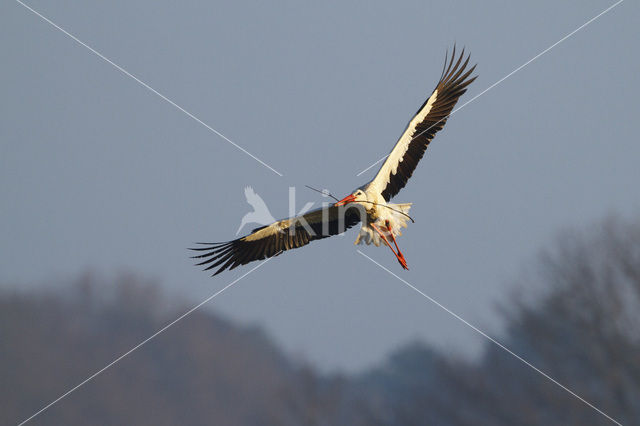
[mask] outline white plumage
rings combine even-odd
[[[397,212],[398,211],[408,214],[412,203],[405,203],[403,204],[388,204],[393,210],[383,209],[387,211],[375,222],[379,227],[385,225],[386,221],[388,221],[396,225],[392,227],[391,231],[396,238],[402,235],[401,228],[406,228],[408,219],[406,216]],[[379,247],[382,241],[379,234],[368,224],[363,223],[354,244],[357,245],[364,243],[368,245],[372,243]]]

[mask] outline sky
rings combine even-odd
[[[249,184],[264,199],[275,217],[288,217],[289,187],[296,187],[296,206],[325,201],[303,185],[327,188],[340,197],[374,177],[377,167],[356,175],[387,153],[439,78],[447,48],[465,46],[477,68],[478,77],[458,105],[481,95],[454,115],[436,137],[410,182],[394,201],[414,203],[411,212],[415,220],[398,240],[411,270],[403,271],[387,248],[359,247],[365,254],[477,327],[499,337],[501,321],[494,308],[510,294],[523,268],[565,227],[587,229],[609,214],[632,216],[640,213],[640,147],[636,138],[639,56],[637,47],[640,4],[623,2],[513,74],[509,74],[607,8],[613,1],[531,2],[181,2],[138,0],[100,2],[31,0],[25,3],[185,110],[180,110],[13,0],[0,4],[0,282],[5,286],[51,285],[90,270],[107,275],[124,270],[159,280],[176,298],[198,303],[249,271],[253,264],[211,278],[194,266],[187,249],[195,241],[233,240],[242,216],[251,210],[243,194]],[[204,306],[244,324],[259,325],[291,354],[328,370],[360,371],[381,361],[395,347],[416,338],[467,357],[476,354],[484,338],[366,258],[353,247],[357,229],[281,255],[245,277]],[[277,171],[282,177],[201,124],[216,130]],[[165,333],[189,333],[188,318]]]

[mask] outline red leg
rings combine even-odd
[[[407,264],[405,259],[403,255],[398,251],[398,253],[396,253],[384,234],[385,233],[381,232],[375,224],[371,223],[372,228],[379,234],[385,243],[392,251],[403,268],[408,270]],[[397,249],[397,243],[395,243],[395,239],[392,233],[391,234],[392,238],[394,239],[394,243]]]
[[[370,224],[374,230],[378,233],[383,240],[386,245],[391,249],[394,254],[394,255],[398,256],[389,242],[386,237],[378,228],[375,224],[371,223]]]
[[[387,230],[388,229],[392,239],[397,251],[396,255],[402,267],[407,270],[409,269],[407,265],[407,263],[397,244],[397,242],[393,233],[390,225],[388,221],[386,223]]]

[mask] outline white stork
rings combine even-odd
[[[450,61],[446,57],[440,80],[431,94],[408,124],[401,136],[372,181],[360,187],[333,205],[314,210],[300,216],[281,220],[253,230],[249,235],[225,243],[199,243],[205,246],[192,249],[203,253],[193,257],[205,259],[196,266],[206,265],[204,270],[210,270],[217,267],[216,275],[227,269],[232,269],[250,262],[276,256],[287,250],[302,247],[312,241],[339,234],[361,222],[361,230],[354,244],[366,243],[380,246],[381,242],[390,248],[403,268],[408,269],[407,263],[397,244],[396,237],[401,235],[400,229],[407,226],[408,213],[411,203],[395,204],[388,203],[406,184],[436,133],[443,128],[456,103],[476,77],[470,77],[475,68],[466,69],[469,61],[469,56],[464,60],[464,49],[456,59],[455,46]]]

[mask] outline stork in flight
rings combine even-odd
[[[214,275],[250,262],[276,256],[287,250],[302,247],[312,241],[339,234],[361,222],[361,229],[354,244],[373,243],[377,246],[383,243],[390,248],[403,268],[408,269],[406,260],[399,248],[396,239],[407,224],[408,213],[411,203],[395,204],[388,203],[406,184],[436,133],[443,128],[456,103],[476,77],[471,77],[476,65],[467,70],[469,55],[464,61],[464,49],[456,59],[455,46],[450,61],[446,57],[441,77],[432,93],[409,123],[373,180],[362,186],[334,204],[311,211],[299,216],[277,221],[269,225],[254,229],[250,234],[232,241],[220,243],[198,243],[204,246],[192,249],[201,252],[193,258],[204,259],[196,266],[205,266],[205,270],[217,269]]]

